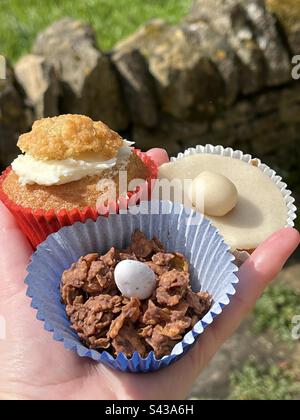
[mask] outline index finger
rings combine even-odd
[[[21,290],[24,286],[23,281],[26,275],[26,269],[32,252],[32,248],[25,237],[20,230],[14,218],[0,201],[0,274],[1,278],[0,293],[0,303],[2,298],[6,299]]]

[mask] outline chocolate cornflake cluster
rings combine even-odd
[[[112,247],[106,255],[90,254],[82,257],[67,270],[63,273],[61,285],[61,295],[73,328],[78,334],[83,343],[92,349],[101,350],[105,349],[115,355],[121,352],[130,358],[136,350],[142,357],[146,357],[150,351],[154,351],[156,357],[160,358],[171,353],[172,349],[183,337],[209,310],[212,304],[212,297],[206,292],[193,293],[190,284],[189,265],[185,257],[178,253],[166,253],[163,246],[155,237],[149,241],[142,232],[136,231],[133,236],[131,245],[125,250],[118,250]],[[142,301],[136,298],[129,298],[122,296],[116,286],[114,278],[114,271],[117,264],[121,261],[126,259],[144,262],[156,273],[157,285],[155,290],[150,298]]]

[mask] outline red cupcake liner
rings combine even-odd
[[[158,172],[158,168],[152,159],[146,154],[137,149],[132,149],[135,154],[141,159],[150,172],[150,177],[141,185],[133,191],[127,192],[126,196],[119,197],[117,201],[110,201],[106,206],[101,209],[101,215],[96,208],[87,207],[82,210],[75,208],[70,211],[62,208],[58,213],[54,210],[46,211],[42,209],[37,210],[33,210],[29,208],[25,208],[13,202],[2,189],[2,185],[5,179],[12,169],[10,166],[4,171],[0,177],[0,199],[14,216],[21,230],[26,236],[34,249],[41,243],[51,234],[59,231],[62,227],[69,226],[77,222],[84,222],[90,219],[95,220],[99,217],[106,217],[112,213],[117,213],[121,210],[126,210],[129,206],[138,204],[142,198],[150,199],[154,183],[157,178]]]

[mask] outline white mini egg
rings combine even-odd
[[[154,271],[149,267],[145,263],[133,260],[124,260],[116,265],[114,275],[116,284],[122,295],[131,298],[138,298],[142,300],[149,298],[152,294],[155,288],[156,284],[156,277]]]

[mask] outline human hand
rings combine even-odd
[[[0,399],[17,399],[44,400],[61,399],[65,400],[106,399],[130,399],[139,400],[180,399],[185,398],[195,380],[227,338],[231,336],[254,305],[261,294],[281,269],[283,265],[299,244],[300,236],[296,230],[289,228],[280,230],[259,247],[243,265],[238,272],[240,281],[237,292],[231,303],[198,340],[197,344],[180,360],[167,368],[155,373],[139,374],[120,373],[86,359],[81,359],[53,340],[50,334],[44,331],[42,323],[35,319],[35,312],[30,306],[30,300],[26,296],[26,288],[24,281],[27,266],[32,252],[31,248],[17,226],[15,220],[0,202],[0,315],[6,322],[6,340],[0,340]]]

